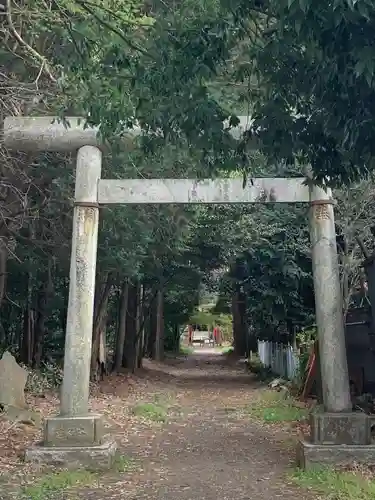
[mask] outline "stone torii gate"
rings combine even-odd
[[[366,415],[352,413],[347,362],[334,219],[332,191],[305,185],[305,178],[268,178],[254,179],[244,187],[240,179],[137,179],[115,180],[101,179],[102,151],[96,128],[84,128],[78,118],[68,118],[68,129],[52,117],[18,117],[4,119],[4,143],[9,149],[21,151],[53,151],[60,152],[77,151],[76,177],[69,296],[63,379],[59,415],[46,419],[43,444],[26,450],[25,460],[83,465],[88,463],[97,467],[110,467],[117,446],[113,440],[103,437],[102,417],[89,412],[89,384],[99,213],[99,206],[111,204],[148,204],[153,203],[194,204],[275,203],[310,203],[310,228],[316,311],[316,319],[319,341],[325,412],[313,416],[310,440],[300,442],[300,463],[306,466],[320,461],[338,463],[342,457],[359,461],[375,454],[370,442],[370,424]],[[130,148],[134,137],[142,132],[138,129],[131,129],[123,138],[124,146]],[[233,130],[234,137],[240,137],[248,117],[240,117],[240,126]]]

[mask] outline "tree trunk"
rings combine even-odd
[[[157,293],[156,304],[156,327],[155,350],[155,361],[162,361],[164,357],[164,328],[163,305],[163,291],[160,287]]]
[[[123,358],[123,354],[126,334],[126,324],[127,312],[129,289],[129,284],[127,280],[125,280],[122,285],[120,300],[119,313],[119,320],[117,336],[116,342],[115,363],[114,369],[117,373],[121,370]]]
[[[239,315],[237,299],[237,294],[233,292],[231,303],[232,314],[233,334],[233,347],[235,352],[237,353],[239,344]]]
[[[108,374],[107,365],[107,348],[106,339],[107,319],[107,315],[105,315],[105,319],[103,319],[102,327],[100,329],[99,338],[98,361],[98,368],[101,380],[105,377],[103,376]]]
[[[137,320],[137,337],[138,335],[137,344],[137,368],[142,368],[142,361],[144,354],[145,327],[145,313],[144,306],[145,294],[145,290],[142,284],[139,291],[139,302]]]
[[[238,293],[238,305],[240,317],[240,346],[241,356],[247,355],[249,347],[249,342],[248,329],[246,309],[246,304],[244,292],[240,290]]]
[[[148,311],[147,332],[147,340],[145,348],[146,353],[149,358],[154,358],[155,351],[155,347],[157,324],[157,299],[156,301],[157,291],[154,289],[152,289],[148,302]]]
[[[40,368],[41,362],[43,355],[43,350],[46,331],[45,330],[45,324],[48,314],[48,306],[53,292],[52,271],[52,258],[50,258],[48,262],[47,274],[44,277],[44,281],[40,287],[38,294],[35,328],[34,343],[34,349],[33,364],[34,368]]]
[[[33,262],[30,257],[29,264],[29,270],[27,274],[27,297],[23,320],[23,330],[20,339],[20,346],[21,360],[28,366],[32,366],[35,340],[35,311],[33,307]],[[33,231],[31,231],[31,237],[35,236],[34,235]]]
[[[105,281],[100,283],[96,287],[94,313],[94,320],[92,341],[91,372],[93,377],[97,379],[98,373],[98,368],[102,367],[100,359],[100,351],[102,331],[104,331],[106,326],[108,301],[112,287],[112,283],[110,274],[107,274]]]
[[[173,325],[174,345],[175,346],[174,349],[177,352],[181,351],[180,350],[180,329],[178,324],[174,324],[176,325]]]
[[[0,235],[0,310],[6,291],[6,280],[7,260],[7,251],[5,239],[3,239]]]
[[[241,294],[237,289],[232,296],[232,305],[233,327],[233,343],[234,351],[236,355],[241,356],[245,354],[246,348],[246,344],[245,329],[243,313],[243,304],[241,304]]]
[[[137,352],[136,345],[137,335],[136,328],[137,318],[138,288],[138,284],[133,284],[129,286],[128,305],[128,312],[126,320],[126,333],[124,346],[123,359],[123,366],[127,368],[129,371],[134,372],[136,367],[137,361]]]
[[[152,357],[152,353],[149,349],[151,342],[150,340],[151,336],[151,313],[149,309],[148,309],[147,313],[147,317],[145,318],[144,329],[144,351],[143,356],[148,358]]]
[[[23,326],[23,331],[22,336],[20,339],[20,348],[21,358],[22,362],[28,366],[32,366],[33,356],[34,339],[35,327],[35,312],[28,303],[24,311]]]

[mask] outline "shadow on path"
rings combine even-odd
[[[212,348],[206,348],[204,349],[197,349],[193,354],[166,359],[164,363],[158,364],[145,360],[144,367],[143,376],[173,385],[178,386],[183,386],[195,389],[209,385],[213,388],[227,388],[231,389],[237,385],[244,387],[248,387],[252,385],[259,387],[259,384],[250,373],[245,371],[245,365],[243,361],[235,359],[230,359],[219,351]]]

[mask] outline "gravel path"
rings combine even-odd
[[[140,500],[269,500],[277,498],[306,500],[312,498],[311,494],[299,490],[287,482],[286,473],[294,458],[282,432],[262,425],[240,416],[236,410],[253,399],[261,388],[239,365],[228,365],[224,357],[209,351],[198,349],[195,354],[182,361],[170,362],[167,375],[161,365],[153,376],[154,388],[159,393],[165,391],[173,394],[179,410],[171,414],[168,422],[151,432],[138,434],[129,439],[122,451],[128,456],[135,457],[141,465],[140,470],[130,474],[125,483],[118,477],[113,479],[112,487],[101,489],[101,498]],[[85,498],[91,498],[90,492],[86,491]]]

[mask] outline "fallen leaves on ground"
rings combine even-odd
[[[156,477],[162,482],[167,480],[168,473],[163,465],[164,461],[174,463],[169,454],[177,453],[180,445],[181,451],[195,453],[196,445],[189,441],[190,433],[206,432],[214,422],[215,428],[243,436],[243,418],[238,411],[265,390],[238,364],[228,363],[224,356],[198,360],[193,357],[168,358],[163,364],[145,360],[143,369],[135,375],[120,374],[107,377],[100,383],[91,385],[90,408],[96,413],[103,414],[108,432],[115,437],[120,451],[123,455],[122,466],[100,477],[96,486],[82,493],[84,498],[103,498],[103,494],[94,492],[105,488],[105,498],[120,498],[125,490],[129,498],[136,498],[138,489],[153,483]],[[32,480],[42,472],[32,464],[23,464],[21,459],[26,448],[42,439],[42,429],[18,423],[14,425],[6,421],[0,421],[0,475],[5,483],[21,484]],[[31,410],[40,412],[44,418],[58,413],[59,402],[56,394],[46,393],[43,397],[27,394],[27,402]],[[156,422],[138,415],[133,411],[134,407],[146,404],[158,404],[164,407],[168,415],[167,422]],[[273,426],[267,430],[267,438],[270,443],[284,445],[289,435],[301,430],[302,423],[288,433],[280,426]],[[128,451],[138,458],[136,465],[128,460]],[[245,435],[240,439],[249,439]]]

